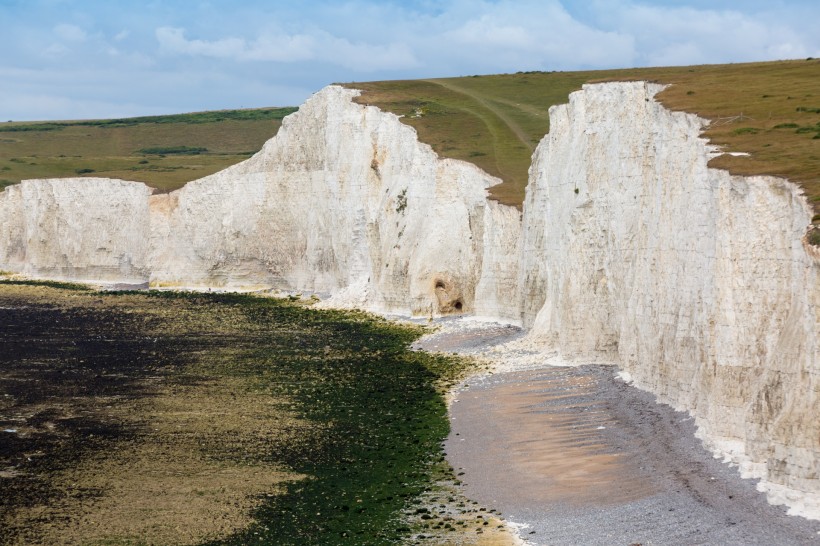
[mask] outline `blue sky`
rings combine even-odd
[[[696,0],[593,0],[577,2],[567,0],[241,1],[0,0],[0,120],[30,120],[116,117],[244,107],[298,105],[313,92],[334,81],[360,81],[515,72],[521,70],[557,70],[713,63],[820,57],[820,1]]]

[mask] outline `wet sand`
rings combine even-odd
[[[507,520],[521,525],[520,536],[529,543],[554,545],[599,544],[727,544],[760,545],[820,544],[820,522],[787,515],[784,507],[770,506],[751,480],[741,479],[736,469],[714,458],[695,437],[694,419],[655,401],[654,397],[615,378],[616,367],[589,365],[577,367],[550,367],[492,374],[467,381],[456,393],[451,407],[451,433],[446,443],[447,459],[460,475],[467,498],[498,509]],[[434,344],[449,352],[481,353],[504,337],[515,340],[521,333],[508,327],[491,326],[486,341],[478,329],[439,333],[424,340],[420,345],[435,351]]]

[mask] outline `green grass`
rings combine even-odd
[[[667,108],[695,113],[714,122],[704,135],[728,151],[747,152],[749,156],[723,156],[713,159],[709,165],[743,175],[769,174],[784,177],[802,185],[813,204],[820,199],[820,88],[820,59],[775,62],[568,72],[521,72],[514,74],[343,84],[365,91],[358,100],[403,116],[401,121],[416,128],[420,138],[441,155],[472,162],[504,182],[490,190],[493,197],[506,204],[521,206],[533,149],[549,129],[548,107],[567,102],[569,93],[592,81],[647,80],[671,85],[657,97]],[[111,120],[0,124],[0,186],[30,178],[75,176],[78,170],[93,169],[92,175],[142,181],[165,192],[247,158],[278,130],[282,117],[295,109],[238,110]],[[181,150],[152,154],[148,163],[139,150]]]
[[[191,113],[97,120],[56,121],[38,122],[8,122],[0,125],[0,132],[16,132],[61,130],[67,127],[103,127],[114,128],[150,124],[172,124],[181,123],[190,124],[213,123],[231,120],[244,121],[275,120],[280,121],[286,116],[296,111],[296,107],[284,107],[282,108],[271,108],[211,111]]]
[[[749,152],[750,156],[722,156],[711,161],[710,165],[746,175],[768,174],[786,177],[802,185],[811,199],[820,195],[820,143],[813,128],[820,119],[817,104],[820,99],[820,59],[794,61],[573,72],[537,72],[424,80],[351,83],[345,86],[365,91],[357,101],[374,105],[402,116],[403,122],[416,128],[421,140],[429,144],[441,155],[472,162],[504,181],[490,190],[493,197],[504,203],[518,206],[522,203],[530,160],[529,150],[549,131],[548,108],[568,101],[568,94],[593,81],[648,80],[671,85],[657,97],[667,108],[695,113],[714,122],[704,135],[728,151]],[[801,131],[783,132],[781,128],[791,124]]]
[[[166,146],[164,147],[157,147],[143,148],[136,151],[138,153],[146,155],[197,155],[208,152],[207,148],[203,147],[175,146]]]
[[[234,110],[107,120],[94,120],[29,123],[12,122],[0,124],[0,189],[24,179],[64,177],[87,175],[141,181],[161,191],[177,189],[189,181],[214,173],[249,157],[277,132],[282,118],[297,108],[267,108],[250,110]],[[152,155],[147,161],[143,154]]]

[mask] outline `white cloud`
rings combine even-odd
[[[528,30],[516,24],[503,23],[496,18],[488,15],[484,15],[479,18],[466,21],[463,25],[447,33],[447,37],[462,44],[474,46],[480,45],[494,48],[499,47],[506,49],[514,49],[525,50],[532,49],[536,44],[534,38]]]
[[[162,27],[156,30],[156,36],[162,50],[169,53],[175,53],[191,55],[199,55],[224,59],[237,58],[246,50],[245,40],[236,38],[227,38],[214,41],[192,40],[185,39],[185,30],[180,28]]]
[[[310,33],[288,34],[279,33],[261,35],[251,41],[236,37],[228,37],[215,40],[187,39],[183,28],[161,27],[156,30],[156,36],[162,51],[168,54],[180,54],[246,62],[254,61],[288,63],[309,62],[328,62],[356,70],[370,71],[381,69],[412,67],[418,63],[407,45],[394,43],[383,45],[377,44],[355,43],[322,30],[314,30]]]
[[[68,97],[60,94],[58,90],[44,90],[37,93],[13,93],[9,95],[9,99],[14,101],[15,107],[23,119],[34,120],[79,119],[92,119],[106,117],[110,118],[136,116],[145,110],[144,105],[134,104],[129,102],[109,101]],[[22,118],[9,114],[8,119],[17,120]]]
[[[102,0],[62,0],[57,10],[52,0],[0,1],[0,20],[8,22],[0,36],[0,69],[24,70],[0,87],[0,116],[45,118],[36,111],[38,103],[56,117],[74,116],[72,109],[56,116],[58,104],[100,105],[100,116],[112,111],[104,104],[127,103],[147,114],[166,108],[194,110],[223,107],[298,104],[310,93],[333,81],[417,78],[535,70],[572,70],[655,65],[677,65],[793,58],[820,57],[820,3],[803,0],[681,0],[589,0],[584,2],[565,0],[324,0],[312,2],[241,1],[113,3]],[[18,107],[25,96],[65,97],[68,102],[30,102],[25,114]],[[11,85],[24,90],[12,96]]]
[[[376,45],[364,43],[356,43],[344,38],[337,38],[323,32],[320,48],[319,60],[331,62],[355,71],[361,71],[370,72],[378,70],[395,70],[413,68],[421,65],[408,44],[392,43],[384,45]]]
[[[678,65],[727,62],[759,61],[802,57],[816,53],[819,47],[816,30],[812,22],[807,27],[787,21],[777,13],[765,12],[743,12],[738,9],[697,9],[690,7],[664,7],[632,2],[610,2],[595,4],[602,8],[599,19],[602,25],[617,29],[634,37],[639,54],[637,62],[644,65]]]
[[[54,27],[54,33],[57,37],[66,42],[82,42],[86,40],[87,36],[86,32],[78,26],[71,24],[66,24],[59,24]]]
[[[47,47],[42,51],[42,56],[48,59],[54,60],[59,59],[67,55],[71,51],[64,44],[53,43]]]
[[[591,27],[573,19],[557,0],[544,1],[527,0],[518,2],[457,2],[446,4],[434,15],[415,12],[412,8],[368,9],[369,16],[383,19],[362,24],[358,19],[365,10],[356,8],[362,1],[337,11],[337,20],[325,23],[324,29],[310,26],[291,33],[267,31],[252,38],[238,34],[207,39],[187,37],[185,28],[161,27],[156,30],[156,37],[164,54],[198,56],[244,62],[255,61],[289,63],[324,63],[359,72],[415,70],[419,76],[462,74],[464,70],[485,72],[512,71],[527,67],[562,68],[601,66],[627,66],[635,59],[634,42],[630,35]],[[352,27],[355,36],[344,35]]]
[[[492,64],[494,69],[513,70],[523,65],[537,65],[543,68],[599,66],[616,66],[630,63],[634,57],[633,40],[629,35],[596,29],[573,19],[558,1],[542,2],[530,2],[515,5],[509,2],[487,5],[485,13],[460,23],[445,34],[446,41],[464,45],[470,49],[464,53],[479,61]]]

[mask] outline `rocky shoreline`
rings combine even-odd
[[[695,436],[694,418],[657,402],[654,396],[619,379],[616,366],[597,365],[536,367],[537,356],[513,350],[505,364],[498,341],[515,342],[521,335],[517,328],[495,324],[445,322],[442,330],[419,341],[417,348],[471,354],[496,360],[495,372],[467,380],[454,391],[450,408],[451,432],[445,446],[449,463],[459,472],[467,498],[498,509],[529,544],[820,544],[820,522],[787,515],[785,508],[768,504],[764,494],[756,490],[756,480],[741,479],[738,469],[714,457]]]

